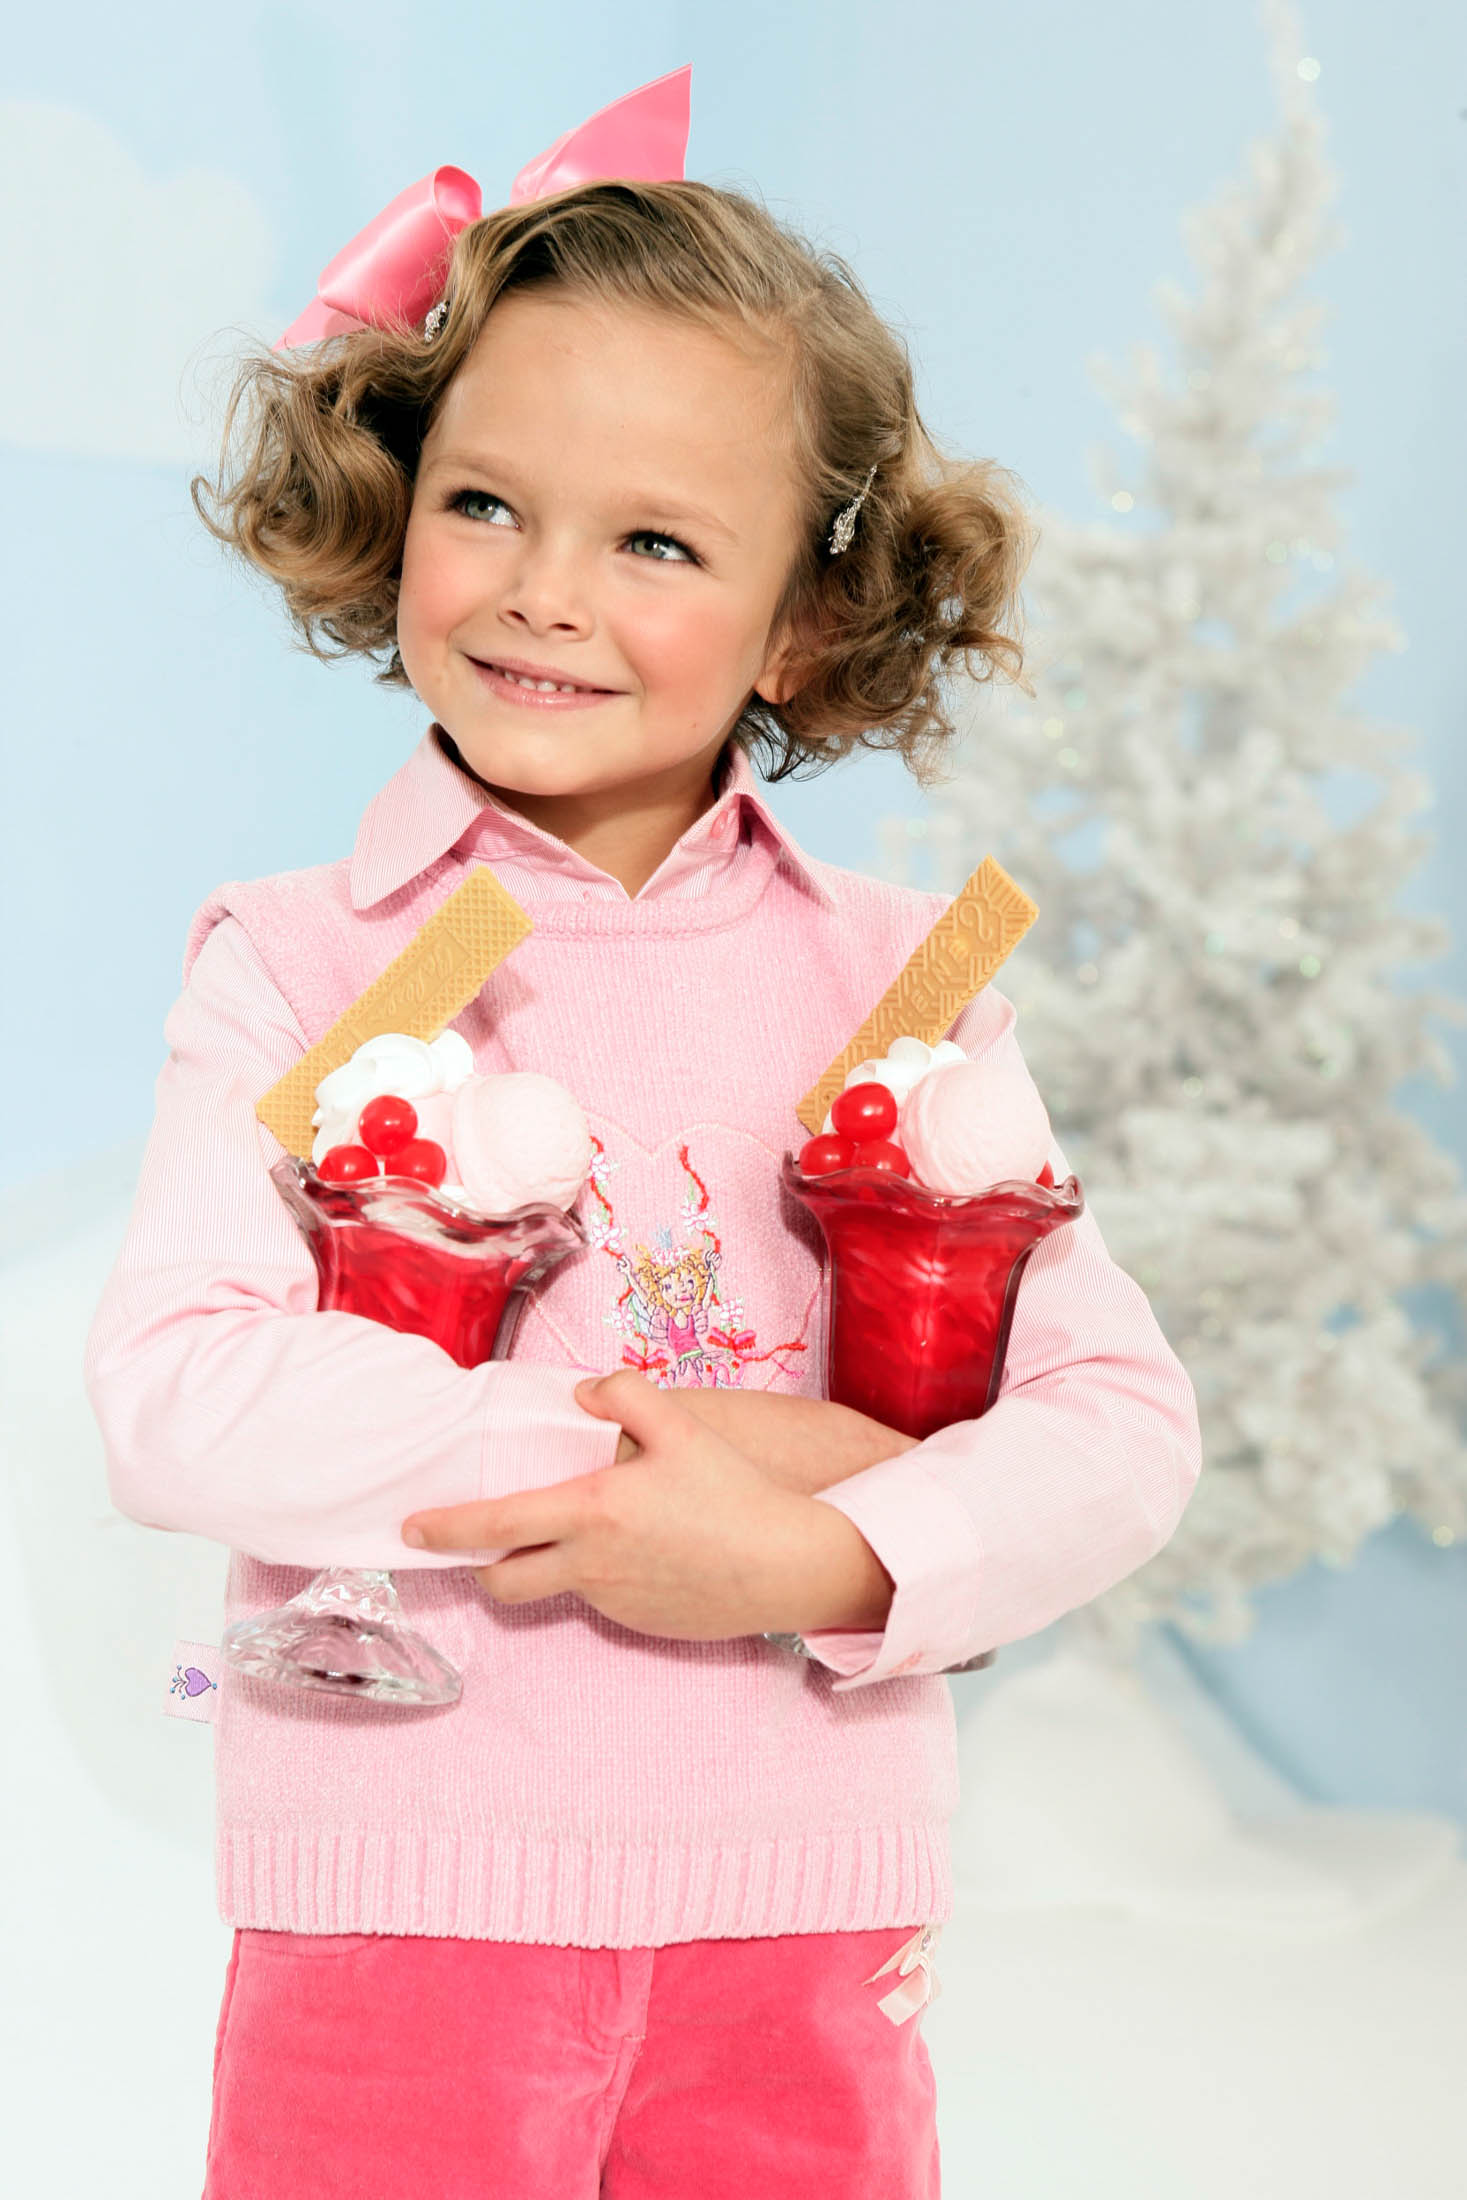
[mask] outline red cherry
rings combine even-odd
[[[424,1139],[413,1139],[403,1145],[392,1155],[389,1172],[393,1177],[408,1178],[435,1187],[443,1182],[446,1172],[447,1159],[444,1147],[435,1141]]]
[[[362,1109],[358,1122],[358,1140],[373,1153],[384,1157],[394,1155],[417,1135],[418,1123],[417,1112],[409,1101],[391,1093],[372,1098]]]
[[[364,1146],[356,1144],[345,1144],[329,1149],[318,1166],[317,1173],[323,1182],[338,1185],[348,1185],[380,1176],[380,1165],[377,1157]]]
[[[858,1143],[889,1140],[896,1127],[898,1118],[898,1106],[894,1095],[889,1088],[877,1081],[869,1081],[847,1088],[835,1098],[831,1110],[832,1122],[837,1133]]]
[[[853,1166],[871,1168],[905,1177],[909,1176],[911,1167],[908,1156],[901,1146],[884,1139],[872,1139],[857,1145]]]
[[[798,1159],[800,1169],[806,1176],[820,1176],[849,1168],[855,1159],[855,1145],[850,1139],[832,1134],[823,1134],[810,1139],[801,1150]]]
[[[1055,1188],[1055,1181],[1050,1164],[1046,1161],[1037,1178],[1038,1183],[1051,1189]]]

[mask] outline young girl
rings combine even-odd
[[[1171,1534],[1200,1466],[1195,1396],[1136,1284],[1112,1262],[1089,1212],[1035,1250],[1016,1306],[1002,1393],[988,1414],[918,1443],[822,1399],[820,1240],[778,1184],[800,1097],[846,1043],[946,903],[808,857],[761,798],[751,756],[780,776],[880,742],[912,760],[949,733],[937,685],[947,667],[1019,669],[1011,628],[1024,526],[1000,473],[938,456],[921,425],[906,355],[851,273],[737,193],[673,179],[581,182],[465,223],[427,323],[392,315],[249,367],[255,432],[214,525],[277,581],[304,635],[388,664],[432,716],[414,752],[365,810],[349,858],[219,889],[195,916],[134,1215],[88,1342],[87,1379],[123,1512],[231,1546],[228,1621],[277,1605],[322,1563],[393,1567],[407,1616],[465,1675],[457,1705],[414,1713],[225,1677],[217,1725],[219,1905],[236,1930],[217,2041],[207,2200],[433,2197],[932,2200],[940,2188],[932,2070],[919,2029],[937,1931],[952,1907],[948,1826],[957,1798],[950,1671],[1041,1628],[1142,1564]],[[315,1269],[266,1171],[282,1153],[254,1106],[478,864],[490,864],[534,925],[456,1022],[481,1070],[536,1069],[577,1095],[600,1149],[581,1207],[590,1243],[531,1296],[508,1360],[464,1371],[429,1341],[316,1305]],[[951,1033],[969,1054],[1017,1052],[1012,1004],[990,984]]]

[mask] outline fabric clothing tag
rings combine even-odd
[[[202,1723],[214,1723],[218,1700],[219,1678],[223,1668],[220,1646],[179,1639],[173,1647],[173,1669],[163,1709],[169,1715]]]
[[[899,1966],[899,1984],[887,1992],[877,2005],[893,2024],[899,2024],[916,2011],[936,2000],[941,1992],[941,1985],[935,1970],[932,1953],[942,1929],[940,1925],[930,1924],[918,1929],[865,1984],[872,1984]]]

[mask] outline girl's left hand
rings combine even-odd
[[[403,1526],[421,1532],[421,1546],[436,1551],[505,1549],[508,1555],[472,1571],[495,1600],[517,1604],[573,1590],[604,1615],[635,1631],[693,1641],[831,1627],[880,1628],[892,1593],[891,1579],[855,1525],[835,1508],[775,1486],[751,1460],[637,1371],[625,1370],[578,1384],[576,1400],[587,1412],[617,1421],[640,1449],[624,1461],[551,1487],[415,1514]]]

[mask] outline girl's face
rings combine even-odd
[[[421,453],[402,557],[397,639],[407,677],[477,776],[549,830],[613,814],[619,800],[691,819],[709,799],[711,765],[753,691],[779,702],[797,685],[771,622],[798,549],[801,520],[785,382],[775,354],[754,356],[718,334],[668,315],[555,290],[511,292],[498,303],[445,395]],[[526,691],[492,668],[510,664],[577,689],[569,696]]]

